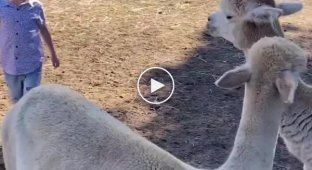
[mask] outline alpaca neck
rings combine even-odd
[[[283,111],[283,104],[276,97],[272,96],[267,99],[263,100],[258,100],[262,97],[257,96],[254,89],[248,88],[247,84],[245,87],[245,92],[242,115],[232,151],[228,159],[218,170],[228,170],[226,169],[236,170],[240,169],[241,170],[272,170],[273,165],[273,161],[278,135],[279,124],[281,120],[281,116]]]

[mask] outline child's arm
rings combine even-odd
[[[60,63],[56,53],[55,50],[51,36],[51,35],[46,25],[47,24],[43,24],[40,28],[40,32],[42,37],[47,45],[50,51],[52,56],[51,61],[52,59],[52,63],[55,68],[59,67]]]

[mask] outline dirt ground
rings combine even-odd
[[[62,63],[61,68],[54,70],[49,60],[44,68],[44,83],[58,83],[67,85],[83,93],[86,97],[104,108],[117,118],[127,123],[130,127],[179,158],[196,166],[215,168],[224,162],[231,149],[240,118],[243,89],[229,91],[216,88],[213,82],[225,71],[244,62],[243,54],[222,39],[209,37],[206,33],[207,16],[217,9],[217,0],[139,0],[135,1],[119,0],[48,0],[44,0],[48,22]],[[171,100],[160,106],[149,105],[140,99],[136,90],[136,82],[140,72],[152,66],[158,66],[166,68],[172,73],[176,83],[176,90]],[[286,32],[286,37],[292,39],[310,52],[312,43],[312,20],[310,16],[312,12],[312,3],[307,0],[301,0],[305,5],[304,11],[292,17],[286,17],[281,19]],[[273,170],[300,170],[302,165],[290,155],[283,144],[279,141]],[[2,72],[0,78],[0,114],[2,118],[10,107],[5,84],[4,85]],[[308,80],[312,80],[311,71],[303,76]]]

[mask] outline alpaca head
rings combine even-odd
[[[306,69],[308,54],[298,46],[289,40],[279,37],[267,37],[261,39],[251,47],[251,48],[248,52],[248,58],[245,64],[227,72],[216,81],[216,85],[222,88],[236,88],[246,83],[248,87],[260,93],[264,93],[264,95],[271,95],[278,94],[284,103],[292,103],[294,99],[294,95],[299,81],[299,74]]]
[[[234,37],[232,33],[233,27],[234,25],[229,23],[229,22],[224,13],[220,11],[214,13],[208,17],[207,29],[208,33],[209,34],[214,37],[221,37],[232,43],[234,42]]]
[[[224,12],[228,19],[230,19],[235,18],[235,17],[244,15],[244,14],[253,9],[263,5],[274,7],[276,6],[274,0],[221,0],[220,3],[220,8],[222,12]]]
[[[283,11],[284,16],[293,14],[299,11],[303,8],[303,4],[301,3],[282,3],[276,4],[274,0],[221,0],[220,3],[220,7],[221,11],[225,14],[227,19],[231,20],[235,20],[238,17],[240,17],[244,15],[250,11],[254,9],[262,6],[266,6],[274,8],[277,8]]]
[[[246,50],[250,48],[253,43],[266,36],[283,36],[283,32],[280,26],[279,21],[279,17],[292,14],[297,12],[301,10],[303,6],[301,3],[282,3],[275,6],[275,4],[269,1],[265,3],[257,3],[253,1],[248,1],[248,3],[244,1],[233,0],[233,1],[229,7],[223,7],[221,11],[216,12],[208,17],[208,22],[207,27],[208,33],[214,37],[222,37],[233,43],[234,46],[242,50]],[[225,1],[221,1],[221,5],[226,2],[229,4],[229,1],[223,0]],[[238,2],[243,3],[241,6]],[[238,3],[232,3],[235,1]]]

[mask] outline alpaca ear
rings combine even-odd
[[[295,92],[298,86],[298,81],[297,77],[293,72],[289,71],[284,71],[279,78],[278,77],[275,83],[281,98],[284,103],[290,104],[294,102]]]
[[[251,76],[251,72],[249,68],[243,65],[232,70],[228,71],[221,76],[215,83],[215,85],[221,88],[230,89],[236,88],[239,87],[245,83],[248,82]]]
[[[261,6],[252,10],[246,14],[246,19],[249,21],[253,21],[257,23],[268,23],[273,21],[277,19],[283,14],[283,10],[281,9],[268,6]]]
[[[277,8],[281,9],[283,12],[282,16],[283,15],[284,16],[291,15],[302,10],[303,8],[303,4],[299,2],[295,2],[297,3],[283,3],[277,4]]]

